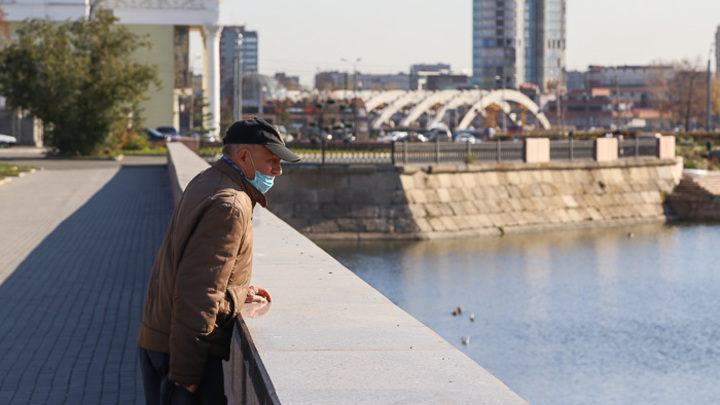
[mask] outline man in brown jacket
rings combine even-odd
[[[271,296],[265,288],[251,286],[253,232],[251,220],[255,203],[266,205],[265,193],[273,183],[273,178],[282,174],[281,160],[296,162],[301,159],[287,148],[276,128],[258,117],[232,124],[223,138],[223,157],[211,167],[198,175],[189,183],[176,208],[151,273],[142,322],[138,336],[139,354],[147,404],[198,403],[208,404],[225,403],[222,360],[228,360],[234,322],[244,302],[271,300]]]

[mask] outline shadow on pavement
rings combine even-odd
[[[0,403],[24,404],[28,403],[81,404],[142,403],[142,388],[136,361],[136,335],[143,305],[147,278],[172,213],[171,195],[166,168],[161,165],[123,165],[107,184],[45,238],[0,286]]]

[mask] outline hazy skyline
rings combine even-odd
[[[225,0],[220,7],[220,22],[225,25],[245,25],[248,30],[258,31],[260,72],[269,75],[279,72],[300,76],[302,85],[311,86],[315,72],[330,70],[352,71],[352,64],[340,61],[361,58],[357,69],[364,73],[389,73],[408,72],[410,65],[418,63],[449,63],[454,71],[472,73],[472,0],[446,0],[442,2],[426,0],[367,0],[360,2],[317,0],[306,2],[295,0],[268,0],[261,2],[246,0]],[[657,61],[675,61],[700,58],[704,67],[720,21],[720,1],[704,0],[605,0],[567,0],[567,34],[566,70],[586,70],[589,65],[642,65]]]

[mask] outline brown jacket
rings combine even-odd
[[[254,203],[267,204],[264,196],[246,181],[233,167],[220,160],[210,168],[199,174],[189,183],[176,208],[151,273],[143,317],[138,338],[138,345],[148,350],[170,354],[169,380],[190,385],[202,382],[206,360],[210,356],[228,359],[234,321],[244,303],[251,277],[253,236],[251,220]]]

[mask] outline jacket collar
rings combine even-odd
[[[238,171],[227,163],[221,160],[217,160],[213,165],[213,167],[230,178],[243,189],[250,198],[253,206],[257,203],[264,207],[268,204],[265,196],[248,182],[244,178]]]

